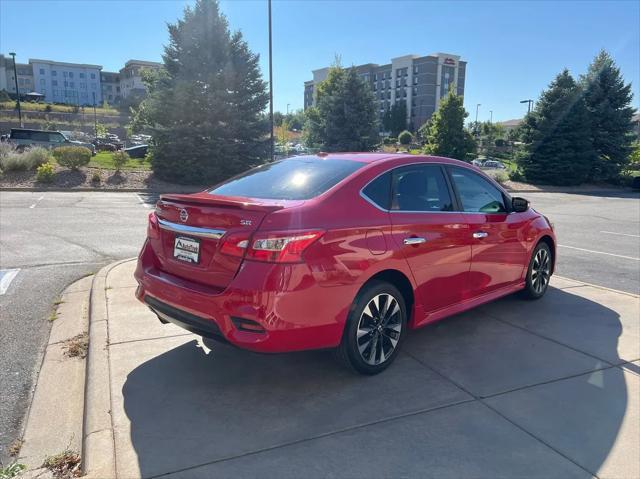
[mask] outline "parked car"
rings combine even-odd
[[[374,374],[383,371],[396,357],[408,331],[517,291],[534,300],[544,295],[555,266],[556,240],[551,223],[523,198],[513,197],[492,179],[466,163],[444,158],[381,154],[323,154],[302,156],[265,164],[200,193],[162,195],[148,222],[147,239],[139,256],[135,276],[138,283],[136,297],[154,311],[162,322],[171,322],[204,337],[218,339],[249,350],[272,353],[335,347],[339,359],[359,373]]]
[[[487,160],[482,163],[482,167],[487,168],[500,169],[504,169],[506,168],[504,164],[498,161],[494,160]]]
[[[473,160],[472,159],[471,164],[478,167],[482,167],[483,166],[483,162],[480,160]]]
[[[143,158],[147,155],[148,149],[148,145],[137,145],[132,147],[126,148],[123,150],[132,158]]]
[[[80,141],[74,141],[67,138],[64,134],[59,131],[39,130],[19,128],[12,128],[9,137],[9,141],[15,145],[17,149],[23,149],[30,146],[42,146],[48,148],[54,148],[62,146],[81,146],[90,149],[94,155],[96,150],[93,144]]]

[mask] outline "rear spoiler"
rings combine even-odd
[[[160,196],[160,201],[173,202],[177,202],[183,204],[190,204],[212,206],[221,206],[232,207],[256,211],[272,212],[285,208],[284,204],[266,201],[257,200],[252,198],[223,196],[213,195],[205,191],[193,194],[164,194]]]

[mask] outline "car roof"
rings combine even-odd
[[[301,155],[291,157],[287,159],[316,159],[320,161],[333,159],[338,160],[345,160],[356,161],[364,163],[383,163],[391,162],[395,160],[404,160],[409,159],[413,161],[419,161],[439,163],[459,164],[468,165],[468,163],[458,160],[444,157],[425,155],[415,155],[407,153],[361,153],[357,152],[341,153],[321,153],[314,155]]]

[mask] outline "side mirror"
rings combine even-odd
[[[512,200],[512,210],[515,212],[524,212],[528,210],[529,208],[529,201],[521,197],[513,197]]]

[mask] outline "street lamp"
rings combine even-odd
[[[96,97],[95,92],[92,92],[93,98],[94,121],[94,131],[96,139],[98,137],[97,126],[96,104]]]
[[[492,116],[493,112],[494,111],[490,110],[490,118],[489,122],[492,123]]]
[[[476,109],[475,122],[476,136],[479,136],[478,120],[478,116],[479,108],[481,105],[482,104],[477,104]]]
[[[528,112],[526,113],[530,113],[533,102],[533,100],[529,99],[525,100],[520,101],[521,104],[527,103],[528,105]]]
[[[270,139],[271,157],[271,161],[275,160],[274,159],[274,129],[273,106],[273,86],[272,63],[272,21],[271,4],[271,0],[268,0],[268,32],[269,54],[269,94],[270,116]]]
[[[17,103],[19,118],[19,122],[21,129],[23,126],[21,111],[20,96],[18,84],[17,70],[15,58],[16,54],[15,52],[10,52],[9,55],[12,56],[13,60],[14,76],[16,92]]]
[[[286,113],[288,117],[289,114],[289,108],[290,104],[288,103],[286,106]]]

